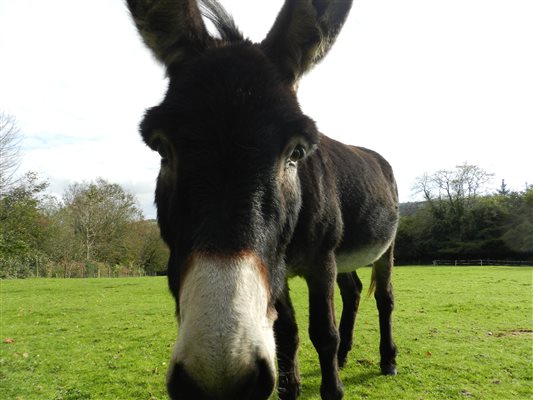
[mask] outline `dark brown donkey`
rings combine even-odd
[[[373,277],[381,330],[381,372],[394,375],[396,349],[391,334],[392,289],[391,284],[392,248],[398,221],[397,190],[390,165],[379,155],[366,149],[344,145],[319,133],[313,121],[302,113],[295,93],[300,77],[327,54],[346,18],[352,3],[346,0],[286,0],[271,31],[259,45],[243,38],[229,15],[215,1],[163,0],[127,0],[138,31],[157,59],[165,65],[170,82],[163,103],[147,111],[140,128],[145,142],[161,155],[161,167],[157,182],[156,202],[161,233],[171,252],[168,268],[169,286],[176,300],[179,331],[166,381],[171,399],[268,399],[276,384],[276,352],[277,356],[279,398],[296,399],[300,383],[296,356],[298,344],[297,327],[287,284],[289,276],[302,275],[309,285],[310,337],[318,353],[322,375],[321,394],[323,399],[341,399],[344,394],[337,367],[345,365],[362,285],[354,268],[374,263]],[[334,316],[333,295],[336,279],[341,289],[344,307],[338,333]],[[218,33],[215,37],[207,31],[202,15],[210,20]]]

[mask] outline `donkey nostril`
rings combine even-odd
[[[167,390],[168,394],[171,399],[178,399],[178,388],[180,385],[180,381],[183,375],[183,367],[177,363],[169,372],[167,379]]]
[[[259,359],[256,363],[255,370],[249,374],[243,386],[239,391],[241,393],[245,395],[242,398],[249,400],[265,400],[269,398],[274,389],[275,383],[275,376],[267,361],[263,359]]]
[[[256,397],[253,398],[266,399],[270,396],[274,389],[275,383],[275,376],[267,361],[263,359],[258,361],[258,375]]]
[[[167,379],[167,389],[170,399],[175,400],[198,400],[215,399],[213,398],[228,400],[267,400],[274,390],[275,382],[275,375],[268,362],[263,359],[258,359],[252,371],[246,377],[238,382],[225,381],[226,387],[221,386],[221,391],[214,396],[202,390],[198,384],[190,376],[182,364],[176,364],[173,369],[169,372]]]
[[[181,364],[176,364],[167,377],[167,389],[169,397],[174,400],[177,399],[202,399],[206,397],[203,393],[187,373]]]

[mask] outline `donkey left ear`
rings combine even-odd
[[[128,7],[139,32],[147,46],[151,49],[155,57],[167,67],[186,58],[190,55],[200,52],[205,49],[212,39],[208,33],[204,23],[196,0],[127,0]]]
[[[327,53],[333,44],[346,19],[352,4],[352,0],[286,0],[271,30],[260,45],[269,57],[280,69],[284,79],[291,84],[296,84],[300,77],[320,61]]]

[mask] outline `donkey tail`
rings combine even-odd
[[[372,270],[371,279],[368,291],[368,295],[369,297],[375,293],[377,284],[379,279],[379,287],[387,288],[390,284],[392,272],[394,261],[393,251],[394,247],[394,240],[390,246],[380,258],[374,262],[372,266]]]
[[[370,284],[368,290],[367,296],[370,297],[374,294],[376,287],[376,268],[374,264],[372,267],[372,270]]]

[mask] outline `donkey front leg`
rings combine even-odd
[[[286,282],[283,293],[276,303],[276,309],[278,316],[274,324],[275,337],[276,341],[279,375],[278,390],[279,400],[295,400],[298,396],[300,392],[300,377],[298,365],[297,352],[299,342],[298,331],[295,315],[289,293],[289,289]]]
[[[396,361],[397,349],[393,339],[391,315],[394,307],[394,300],[393,289],[391,281],[393,262],[393,244],[385,254],[374,264],[373,271],[373,278],[375,281],[375,297],[379,315],[380,337],[380,352],[381,358],[380,365],[382,374],[387,375],[396,375],[397,371]]]
[[[347,361],[347,356],[353,345],[353,334],[356,317],[359,305],[362,288],[362,283],[355,271],[354,272],[338,274],[337,279],[337,283],[340,289],[343,305],[341,318],[339,326],[340,339],[340,343],[338,351],[338,364],[339,368],[343,368]]]
[[[327,259],[325,263],[321,265],[319,269],[313,271],[312,276],[306,277],[309,290],[309,332],[310,338],[318,354],[321,369],[322,381],[320,391],[323,400],[338,400],[343,398],[343,387],[339,377],[337,359],[337,354],[339,343],[339,335],[335,323],[334,300],[333,296],[336,274],[336,267],[334,257],[332,253]]]

